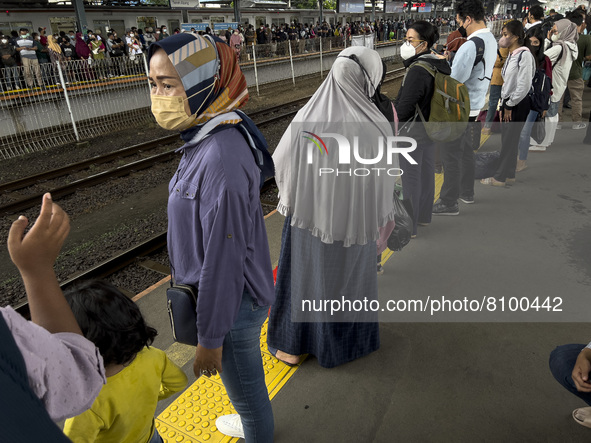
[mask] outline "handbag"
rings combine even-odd
[[[394,199],[395,218],[395,226],[388,238],[387,245],[391,251],[400,251],[410,242],[414,224],[412,203],[410,199],[401,200],[395,192]]]
[[[198,293],[197,289],[188,285],[173,285],[171,282],[171,287],[166,290],[167,302],[167,308],[172,331],[173,339],[180,343],[193,346],[197,346],[198,343],[196,306]]]
[[[541,118],[539,113],[533,125],[531,132],[531,136],[536,143],[542,143],[546,135],[545,126],[545,120]]]

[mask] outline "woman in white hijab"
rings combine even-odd
[[[546,114],[545,121],[545,127],[546,135],[543,141],[538,145],[532,137],[529,151],[545,151],[547,147],[553,143],[559,119],[558,111],[560,102],[564,93],[572,64],[577,59],[578,53],[577,41],[579,37],[576,24],[567,19],[563,19],[556,22],[553,27],[548,33],[545,43],[545,54],[550,60],[552,64],[552,94],[550,100],[550,106]]]
[[[378,229],[394,219],[393,195],[395,176],[399,174],[397,154],[387,147],[392,141],[392,105],[379,94],[379,85],[383,80],[384,66],[377,52],[363,47],[352,47],[340,52],[327,78],[307,104],[298,113],[283,136],[273,156],[280,199],[278,210],[286,216],[276,283],[277,302],[272,306],[269,320],[268,343],[270,352],[285,363],[297,364],[302,354],[314,354],[322,367],[333,367],[366,355],[379,348],[379,329],[376,312],[370,312],[368,304],[377,300],[376,241],[379,237]],[[363,305],[363,299],[367,305],[358,312],[350,312]]]

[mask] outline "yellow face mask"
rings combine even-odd
[[[177,130],[182,131],[189,128],[196,118],[196,114],[187,115],[184,104],[185,98],[178,96],[171,96],[151,95],[151,110],[158,124],[163,128],[169,130]]]
[[[184,102],[190,98],[209,88],[210,90],[203,103],[205,103],[214,89],[217,81],[217,76],[211,85],[197,92],[190,97],[184,98],[180,96],[173,96],[151,95],[151,110],[158,124],[163,128],[169,130],[176,130],[183,131],[189,128],[195,120],[203,104],[200,107],[193,115],[187,115],[185,108]]]

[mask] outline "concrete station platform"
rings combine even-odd
[[[577,311],[566,319],[586,323],[558,322],[515,322],[509,314],[500,322],[467,322],[381,322],[381,349],[369,356],[333,369],[322,369],[312,357],[296,368],[289,368],[263,352],[274,413],[277,442],[590,442],[591,430],[576,424],[570,415],[574,408],[587,406],[562,388],[553,378],[548,368],[548,355],[558,344],[591,342],[591,305],[588,300],[591,283],[591,189],[589,185],[591,146],[581,144],[586,130],[571,130],[565,124],[546,153],[529,152],[528,169],[517,174],[517,183],[504,189],[475,184],[475,205],[461,205],[459,217],[434,217],[431,226],[419,228],[418,237],[400,253],[392,254],[384,266],[385,274],[378,277],[380,299],[419,298],[429,295],[481,300],[484,295],[500,297],[562,297],[564,311]],[[214,430],[215,417],[230,412],[220,379],[195,380],[192,370],[193,348],[173,343],[165,308],[165,282],[139,298],[138,303],[149,323],[160,331],[154,345],[166,351],[187,373],[191,384],[187,392],[159,405],[157,424],[166,442],[231,441]],[[277,212],[266,219],[273,264],[277,264],[283,219]],[[494,134],[481,149],[487,151],[500,149],[500,134]]]

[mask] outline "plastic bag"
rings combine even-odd
[[[545,138],[546,134],[545,127],[545,120],[541,118],[539,114],[532,128],[531,132],[531,136],[535,142],[539,144],[542,143]]]
[[[412,203],[409,199],[402,200],[396,195],[394,196],[395,216],[395,226],[387,241],[388,248],[393,251],[399,251],[410,242],[414,224],[412,216],[413,212]]]
[[[498,168],[500,159],[500,151],[491,152],[475,153],[474,157],[475,161],[475,179],[482,179],[494,176]]]

